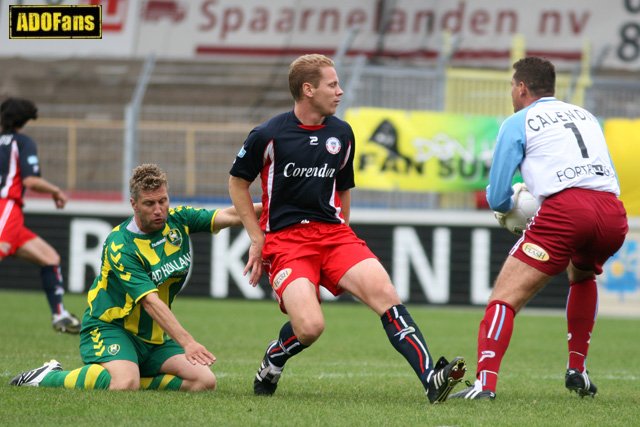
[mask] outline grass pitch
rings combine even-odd
[[[215,392],[191,393],[146,391],[142,392],[112,392],[19,387],[8,386],[10,379],[19,372],[39,366],[51,358],[58,359],[66,370],[81,366],[77,338],[52,331],[44,294],[36,292],[0,291],[4,309],[0,313],[0,425],[33,425],[44,426],[89,425],[124,426],[195,425],[242,426],[264,425],[303,426],[531,426],[638,425],[638,409],[640,402],[638,319],[602,318],[597,321],[590,351],[589,370],[599,390],[595,398],[582,399],[564,389],[564,374],[566,366],[566,328],[563,313],[524,312],[518,315],[510,348],[503,361],[496,401],[452,401],[430,406],[413,371],[388,342],[378,317],[362,304],[325,303],[326,330],[318,342],[288,363],[274,397],[257,397],[252,394],[252,380],[267,343],[275,337],[285,319],[274,302],[244,301],[178,298],[174,310],[182,324],[219,358],[213,368],[218,378],[218,388]],[[484,310],[422,306],[409,306],[410,311],[425,335],[433,357],[464,355],[468,363],[467,380],[474,379],[477,328]],[[79,315],[85,310],[85,296],[67,294],[65,301],[67,308]]]

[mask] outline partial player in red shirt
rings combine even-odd
[[[8,98],[0,106],[0,113],[2,129],[0,136],[0,260],[10,256],[15,256],[40,266],[42,283],[52,314],[52,324],[54,329],[61,332],[76,334],[80,332],[80,321],[65,309],[63,303],[64,290],[59,254],[52,246],[24,225],[23,204],[23,197],[26,189],[41,193],[50,194],[57,209],[63,209],[67,201],[67,197],[61,189],[40,176],[40,168],[36,143],[30,138],[20,132],[28,121],[37,118],[37,108],[33,102],[25,99]]]

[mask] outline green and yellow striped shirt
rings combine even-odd
[[[175,297],[187,281],[192,263],[191,248],[189,234],[197,232],[213,232],[213,225],[217,211],[180,206],[170,210],[164,229],[148,234],[138,234],[126,229],[134,217],[129,218],[114,228],[103,244],[101,271],[88,292],[88,306],[83,319],[83,326],[88,326],[95,319],[118,325],[147,342],[155,344],[162,344],[166,337],[165,333],[138,302],[150,292],[158,292],[160,299],[170,307]]]

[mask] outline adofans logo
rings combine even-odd
[[[36,38],[41,39],[53,39],[72,38],[85,39],[102,38],[101,5],[55,6],[27,6],[9,5],[9,38],[22,39]]]

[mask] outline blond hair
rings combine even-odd
[[[130,195],[134,200],[137,200],[141,191],[153,191],[165,186],[168,190],[168,182],[166,174],[157,164],[142,164],[133,169],[132,176],[129,181]]]
[[[326,56],[321,54],[308,54],[299,57],[290,64],[289,71],[289,85],[290,91],[295,101],[302,99],[302,84],[309,83],[315,88],[317,88],[322,76],[321,68],[326,67],[335,67],[333,60]]]

